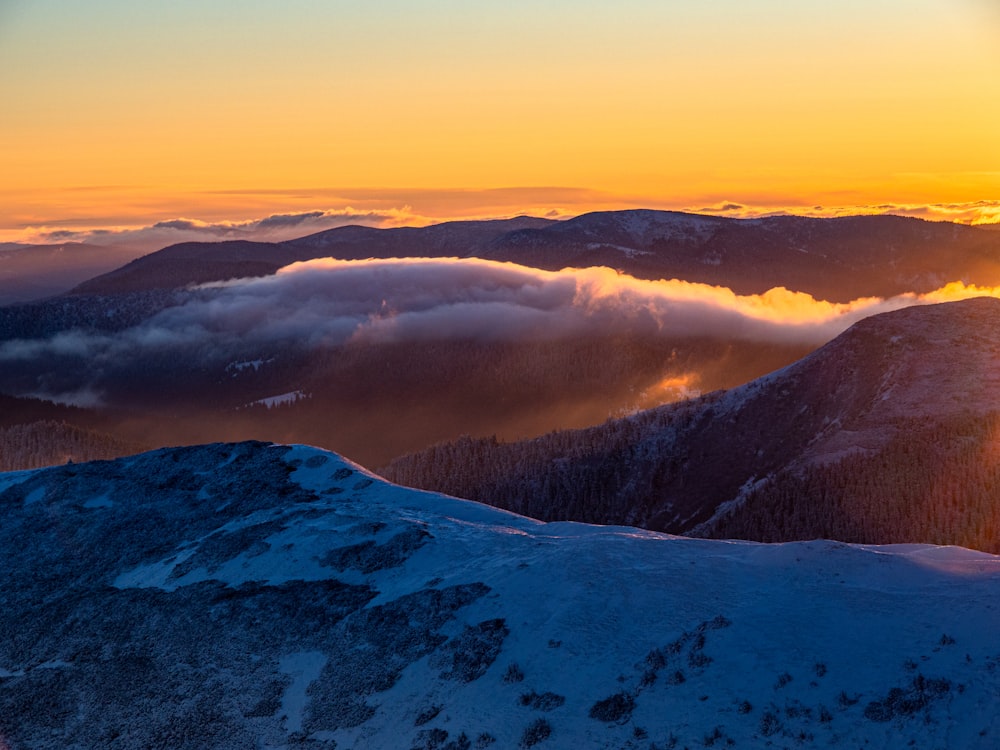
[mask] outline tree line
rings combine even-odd
[[[140,452],[144,447],[107,434],[78,427],[64,422],[40,421],[0,428],[0,471],[10,471],[40,468],[64,463],[111,459]]]
[[[903,418],[885,426],[889,437],[880,447],[854,450],[833,460],[805,462],[789,455],[787,465],[758,478],[734,496],[719,498],[719,504],[731,500],[728,510],[703,523],[692,522],[682,532],[708,537],[777,542],[821,538],[869,544],[904,543],[953,544],[1000,554],[1000,411],[983,414],[968,413],[946,418]],[[699,413],[694,403],[705,405],[706,399],[652,410],[586,430],[554,433],[532,441],[505,443],[494,438],[464,438],[395,460],[380,472],[394,482],[476,500],[548,521],[561,520],[664,528],[664,519],[654,513],[663,500],[663,487],[711,483],[712,476],[685,476],[690,457],[684,438]],[[719,454],[720,474],[726,457]]]

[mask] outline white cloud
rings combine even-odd
[[[845,303],[833,303],[778,287],[758,295],[738,295],[728,288],[677,280],[646,281],[602,267],[549,272],[514,264],[472,259],[404,259],[353,261],[322,259],[289,265],[272,278],[216,285],[222,291],[243,298],[242,305],[265,306],[286,323],[307,316],[312,326],[335,324],[342,331],[346,315],[354,326],[351,339],[386,340],[442,339],[460,337],[495,339],[546,338],[592,333],[632,331],[668,336],[723,336],[737,339],[822,344],[865,316],[911,305],[997,294],[999,290],[956,283],[926,295],[906,294],[887,299],[864,298]]]
[[[79,358],[93,372],[145,353],[171,351],[194,361],[223,363],[238,352],[290,347],[311,348],[354,342],[424,341],[466,339],[489,340],[544,340],[570,336],[632,333],[669,337],[724,337],[735,340],[820,345],[866,316],[907,306],[987,295],[1000,296],[1000,290],[954,283],[926,295],[906,294],[887,299],[867,298],[845,303],[832,303],[778,287],[760,295],[738,295],[727,288],[676,280],[658,281],[639,280],[607,268],[567,269],[555,272],[477,259],[401,259],[357,261],[322,259],[289,265],[273,276],[203,285],[184,304],[163,311],[140,325],[116,335],[63,332],[46,340],[10,341],[0,344],[0,361],[44,361],[47,357]]]

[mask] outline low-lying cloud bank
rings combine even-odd
[[[282,336],[291,334],[317,341],[340,343],[347,340],[390,341],[472,338],[489,340],[540,339],[589,334],[630,332],[671,337],[721,336],[738,340],[820,345],[866,316],[913,305],[1000,294],[1000,290],[954,283],[929,294],[905,294],[890,298],[861,298],[848,303],[832,303],[779,287],[758,295],[739,295],[727,288],[678,280],[646,281],[602,267],[549,272],[514,264],[472,259],[405,259],[354,261],[323,259],[290,265],[271,278],[214,285],[220,295],[210,304],[223,328],[243,325],[260,308],[271,311],[267,322],[244,330],[246,335]],[[205,319],[196,306],[175,311],[188,324]]]
[[[401,259],[354,261],[323,259],[290,265],[273,276],[205,285],[194,291],[188,302],[160,313],[140,325],[116,335],[64,332],[47,339],[7,341],[0,345],[0,361],[13,362],[56,356],[81,357],[91,366],[154,351],[174,350],[201,361],[223,359],[238,351],[335,346],[350,342],[365,343],[474,339],[487,341],[546,340],[562,337],[628,333],[667,337],[718,337],[751,342],[821,345],[864,317],[904,307],[987,295],[1000,297],[1000,290],[953,283],[928,294],[906,294],[887,299],[867,298],[834,304],[779,287],[759,295],[739,296],[727,288],[676,280],[642,281],[607,268],[566,269],[557,272],[477,259]]]

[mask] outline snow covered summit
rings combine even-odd
[[[994,748],[1000,737],[1000,558],[959,548],[923,546],[863,547],[823,541],[777,545],[685,539],[627,528],[540,522],[470,502],[391,485],[332,454],[308,447],[247,443],[160,450],[137,457],[0,475],[0,748],[446,748],[891,747]]]

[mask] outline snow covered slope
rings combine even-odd
[[[822,541],[777,545],[685,539],[627,528],[543,523],[478,504],[390,485],[330,453],[307,447],[247,443],[161,450],[119,460],[0,475],[0,748],[519,748],[847,747],[996,748],[1000,733],[1000,558],[958,548],[862,547]]]

